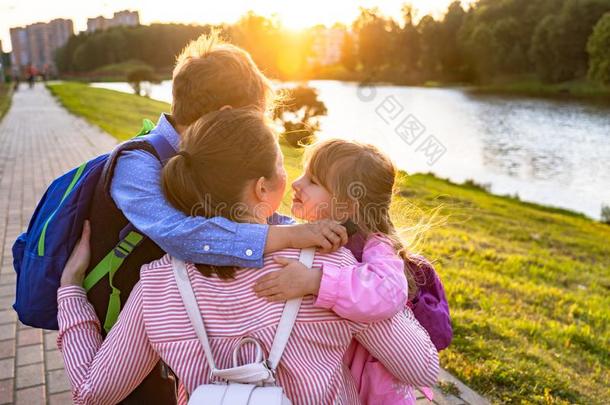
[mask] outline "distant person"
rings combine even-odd
[[[36,75],[36,71],[35,67],[31,64],[27,64],[29,65],[26,68],[26,75],[29,87],[31,89],[34,87]]]
[[[17,69],[13,69],[12,74],[12,78],[15,84],[14,85],[14,89],[15,91],[19,90],[19,88],[21,76],[18,70]]]

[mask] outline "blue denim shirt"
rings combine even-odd
[[[160,183],[162,166],[158,159],[149,153],[141,150],[125,151],[118,160],[111,186],[111,195],[116,205],[133,225],[171,255],[186,261],[221,266],[262,267],[264,250],[269,225],[236,223],[222,217],[206,218],[188,216],[175,208],[165,199]],[[152,131],[165,137],[177,151],[179,147],[180,137],[163,113],[156,126]],[[277,224],[293,223],[292,219],[279,215],[270,218],[270,223]]]

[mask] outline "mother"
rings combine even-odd
[[[58,342],[72,386],[75,403],[96,404],[112,404],[121,400],[138,385],[160,358],[174,371],[188,392],[209,381],[209,369],[201,346],[190,323],[177,288],[168,255],[142,267],[140,281],[133,290],[117,323],[102,343],[99,322],[80,285],[88,257],[88,230],[86,226],[82,238],[66,267],[58,294],[60,331]],[[182,141],[182,151],[167,164],[163,173],[163,185],[168,201],[189,215],[223,216],[237,222],[263,223],[279,206],[285,191],[286,179],[282,154],[276,139],[259,112],[242,109],[233,109],[211,113],[201,118],[188,129]],[[351,375],[342,360],[352,338],[356,339],[400,380],[415,387],[434,384],[439,367],[436,349],[409,309],[386,321],[370,324],[347,321],[327,310],[314,307],[312,296],[304,299],[277,374],[277,380],[294,404],[354,404],[359,402]],[[270,302],[256,297],[252,288],[256,279],[280,268],[268,255],[263,270],[244,269],[187,264],[187,269],[210,340],[218,368],[232,367],[232,349],[246,336],[258,339],[268,353],[283,307],[284,302]],[[346,248],[332,253],[315,255],[314,266],[337,265],[344,267],[357,262]],[[254,361],[254,350],[242,349],[242,362]],[[298,250],[290,249],[276,253],[285,257],[298,259]]]

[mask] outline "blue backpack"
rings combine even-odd
[[[13,306],[21,322],[32,327],[57,330],[57,294],[63,269],[81,233],[84,222],[87,217],[96,186],[111,155],[110,153],[96,157],[56,179],[51,184],[38,204],[30,220],[27,231],[19,236],[12,247],[13,265],[17,275],[16,288],[16,299]],[[146,119],[142,129],[136,136],[138,140],[144,140],[152,145],[160,160],[164,161],[176,153],[165,138],[157,134],[148,134],[154,127],[153,123]],[[123,260],[119,260],[109,266],[107,261],[100,262],[85,279],[84,287],[88,290],[104,275],[119,268]],[[121,255],[124,259],[145,236],[138,234],[137,241],[129,252]],[[136,232],[128,232],[132,238]],[[118,316],[118,308],[113,316]],[[131,224],[131,231],[136,231]]]

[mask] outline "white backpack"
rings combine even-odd
[[[184,262],[172,257],[173,270],[179,290],[190,320],[203,347],[207,361],[211,369],[210,376],[222,379],[222,383],[203,384],[197,387],[190,397],[188,404],[193,405],[203,404],[210,405],[219,405],[223,404],[232,405],[292,405],[291,401],[286,397],[281,387],[275,385],[275,373],[298,314],[302,299],[293,299],[286,302],[270,351],[268,359],[264,359],[262,346],[256,339],[247,337],[242,339],[234,350],[233,355],[233,367],[226,369],[217,369],[212,354],[201,314],[194,295]],[[239,349],[248,342],[256,346],[257,354],[255,362],[239,366],[237,362]],[[311,269],[316,249],[310,248],[301,250],[299,261]]]

